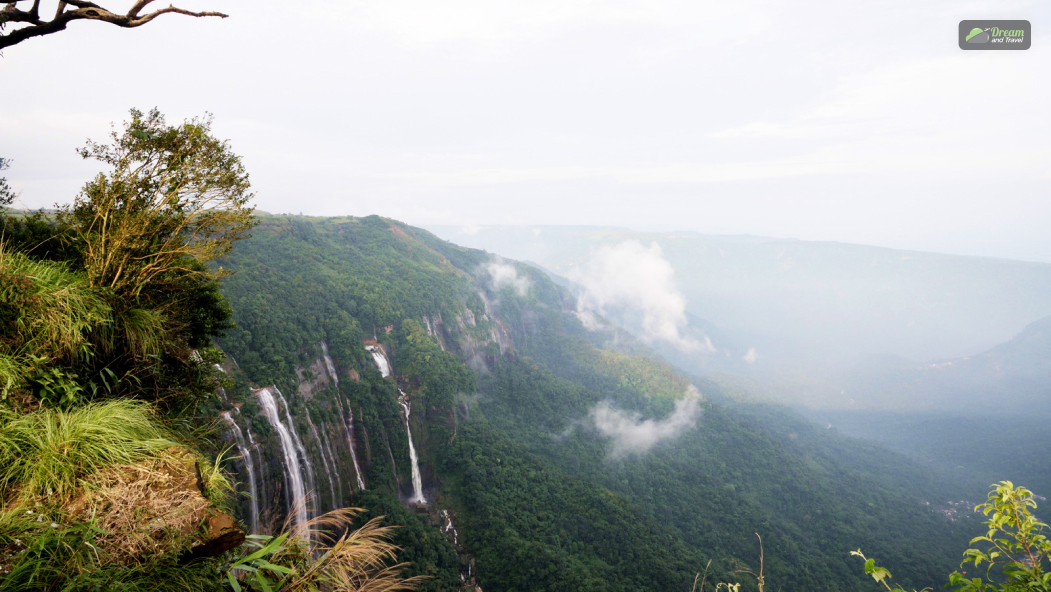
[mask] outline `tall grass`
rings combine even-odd
[[[144,403],[127,400],[115,400],[101,403],[93,403],[67,411],[46,409],[19,415],[9,411],[0,411],[0,498],[7,498],[14,490],[23,499],[38,496],[72,496],[80,478],[109,467],[138,462],[176,444],[167,431],[154,421],[150,407]]]
[[[90,287],[85,275],[72,271],[62,263],[34,260],[19,252],[9,250],[0,242],[0,307],[8,326],[0,329],[8,335],[8,346],[15,350],[26,350],[30,353],[53,355],[75,355],[85,343],[89,331],[111,323],[111,309],[98,292]]]
[[[80,525],[72,528],[47,531],[30,542],[8,574],[0,577],[0,592],[96,592],[100,591],[145,592],[212,592],[222,589],[218,561],[213,559],[199,561],[186,565],[162,560],[131,566],[112,564],[99,560],[96,532],[89,525]]]

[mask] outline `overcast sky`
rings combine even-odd
[[[245,156],[262,210],[318,215],[381,214],[416,224],[587,224],[830,240],[964,254],[1051,261],[1051,40],[1051,2],[990,1],[786,2],[758,0],[712,1],[357,1],[183,0],[175,5],[229,12],[228,20],[167,16],[134,31],[99,23],[75,22],[64,32],[9,47],[0,61],[0,155],[15,160],[7,175],[26,208],[67,202],[96,167],[73,153],[87,137],[100,138],[133,107],[159,107],[173,121],[211,111],[216,131]],[[1017,18],[1033,22],[1032,50],[1002,52],[960,51],[956,35],[960,19]]]

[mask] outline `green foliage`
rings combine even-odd
[[[216,590],[220,581],[217,561],[209,559],[196,561],[188,565],[178,565],[172,556],[159,558],[139,565],[114,565],[99,561],[97,538],[105,533],[88,522],[66,528],[45,530],[39,536],[29,539],[9,573],[0,578],[0,592],[145,592],[149,591],[210,592]]]
[[[451,321],[462,309],[462,300],[470,288],[467,277],[450,266],[449,261],[423,243],[411,228],[377,217],[360,218],[303,219],[292,217],[262,216],[251,240],[241,242],[221,263],[238,272],[224,282],[224,292],[231,300],[238,329],[230,331],[220,342],[224,350],[234,357],[247,375],[260,384],[277,384],[284,390],[299,365],[307,366],[318,354],[318,343],[327,340],[333,357],[345,367],[372,367],[360,342],[366,337],[384,338],[384,327],[399,324],[405,319],[442,315]]]
[[[435,592],[455,589],[459,581],[459,558],[456,551],[443,533],[436,528],[427,524],[403,505],[394,495],[374,490],[367,490],[356,493],[354,501],[355,505],[363,507],[363,511],[357,518],[355,524],[360,526],[375,518],[380,518],[383,525],[394,527],[390,541],[399,548],[398,561],[409,563],[403,574],[407,576],[427,576],[417,589],[423,592]]]
[[[211,136],[211,118],[190,120],[179,126],[168,126],[163,116],[155,109],[146,114],[134,109],[122,132],[113,131],[110,145],[90,141],[80,152],[83,157],[98,160],[112,168],[112,173],[99,175],[86,185],[74,203],[60,210],[59,221],[72,228],[83,253],[85,267],[92,286],[108,288],[119,296],[137,296],[151,287],[162,289],[188,276],[216,277],[217,273],[189,264],[209,261],[228,253],[234,241],[244,237],[253,225],[248,176],[239,158],[226,143]]]
[[[175,444],[166,430],[159,425],[146,404],[123,400],[83,405],[68,411],[44,409],[22,415],[7,411],[0,412],[0,498],[5,498],[14,491],[24,498],[39,496],[55,496],[61,499],[72,494],[78,485],[78,480],[87,475],[112,466],[135,463]]]
[[[248,572],[248,576],[259,589],[265,592],[272,592],[280,587],[280,580],[286,575],[293,573],[293,569],[278,564],[270,563],[268,559],[286,551],[284,543],[290,534],[285,533],[275,537],[267,535],[248,535],[246,543],[249,549],[248,554],[238,558],[233,561],[226,572],[227,581],[235,592],[242,592],[242,586],[235,574],[237,570]]]
[[[860,557],[865,561],[864,566],[864,570],[866,574],[871,576],[874,580],[882,585],[891,592],[906,592],[903,588],[896,586],[892,588],[888,581],[892,576],[890,572],[886,568],[875,566],[875,559],[866,558],[860,549],[850,552],[850,555]],[[922,592],[929,590],[931,588],[924,588]]]
[[[986,502],[977,506],[974,511],[980,511],[989,518],[984,523],[988,527],[987,534],[973,538],[971,545],[980,542],[988,544],[985,549],[972,548],[965,550],[962,565],[972,564],[977,569],[986,564],[986,578],[990,578],[992,567],[998,567],[1005,581],[1001,583],[986,583],[979,577],[969,579],[959,572],[950,574],[950,585],[960,591],[999,591],[1008,592],[1039,591],[1046,592],[1051,590],[1051,572],[1046,568],[1051,550],[1051,543],[1044,532],[1047,526],[1031,513],[1037,506],[1031,491],[1007,481],[993,485]]]
[[[8,183],[6,177],[0,177],[0,207],[10,205],[17,196]],[[0,171],[8,169],[10,165],[10,159],[0,158]]]
[[[131,120],[112,133],[110,144],[91,142],[80,152],[86,158],[97,159],[112,169],[86,184],[73,204],[61,207],[56,215],[0,216],[4,233],[10,232],[10,244],[0,254],[0,387],[58,405],[104,397],[133,397],[157,401],[168,410],[191,411],[200,401],[213,395],[217,382],[210,365],[202,365],[193,350],[206,348],[231,325],[231,309],[219,289],[224,270],[207,265],[224,254],[254,226],[247,173],[227,143],[211,136],[211,119],[195,119],[170,127],[156,109],[145,114],[132,109]]]

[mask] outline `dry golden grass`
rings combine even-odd
[[[198,526],[207,515],[212,503],[204,497],[198,487],[194,456],[183,449],[172,447],[155,457],[133,465],[125,465],[97,472],[83,481],[84,492],[63,509],[78,522],[93,520],[96,526],[108,534],[98,536],[97,542],[113,562],[124,564],[136,563],[151,555],[187,548],[195,536]]]

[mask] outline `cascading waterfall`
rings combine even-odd
[[[231,416],[229,411],[223,411],[221,414],[222,418],[229,424],[235,437],[236,445],[247,474],[249,483],[250,505],[250,533],[257,533],[258,529],[259,507],[258,502],[259,498],[258,494],[256,477],[250,449],[246,446],[243,434],[240,428]]]
[[[383,378],[389,377],[391,374],[391,369],[385,354],[382,349],[377,346],[371,345],[366,345],[366,349],[371,353],[375,363]]]
[[[295,427],[290,411],[290,407],[280,390],[275,386],[271,387],[277,394],[285,410],[285,414],[291,435],[297,451],[303,460],[303,465],[306,470],[306,490],[310,504],[308,504],[311,509],[316,509],[316,504],[313,503],[316,494],[315,487],[316,482],[312,464]]]
[[[454,525],[448,510],[442,509],[440,515],[443,523],[442,527],[442,531],[447,534],[452,534],[452,539],[453,545],[458,545],[458,532]]]
[[[311,434],[317,444],[321,457],[324,470],[328,479],[331,503],[331,508],[336,509],[340,507],[339,499],[337,497],[334,482],[333,473],[338,473],[338,469],[334,471],[330,468],[330,462],[326,455],[324,446],[319,433],[310,415],[309,410],[304,407]],[[333,457],[332,462],[334,466],[335,459]]]
[[[419,469],[417,453],[413,442],[411,430],[409,422],[411,405],[407,395],[399,388],[399,403],[403,408],[408,438],[410,457],[412,466],[411,471],[413,490],[413,496],[408,502],[420,505],[427,503],[422,490],[422,477]]]
[[[277,404],[271,392],[271,386],[255,392],[262,410],[270,424],[278,434],[284,459],[285,469],[284,474],[286,483],[289,487],[290,493],[287,497],[290,505],[290,511],[295,511],[295,521],[298,529],[302,531],[306,530],[308,520],[306,491],[296,446],[289,429],[281,421]]]
[[[350,451],[355,473],[358,489],[361,490],[365,489],[365,485],[361,475],[361,471],[358,462],[354,445],[353,414],[351,409],[349,421],[343,408],[342,397],[339,387],[339,379],[333,361],[329,355],[327,343],[322,342],[323,355],[327,372],[337,388],[337,400],[340,410],[340,414],[344,424],[345,431],[348,447]],[[330,455],[335,458],[330,449]]]
[[[418,459],[411,432],[410,422],[411,406],[407,395],[399,387],[399,403],[403,409],[408,437],[410,457],[412,468],[413,497],[408,502],[420,505],[428,503],[422,491],[422,479],[418,463]],[[366,345],[366,349],[371,353],[375,363],[384,378],[391,376],[391,371],[389,363],[382,349],[373,345]]]

